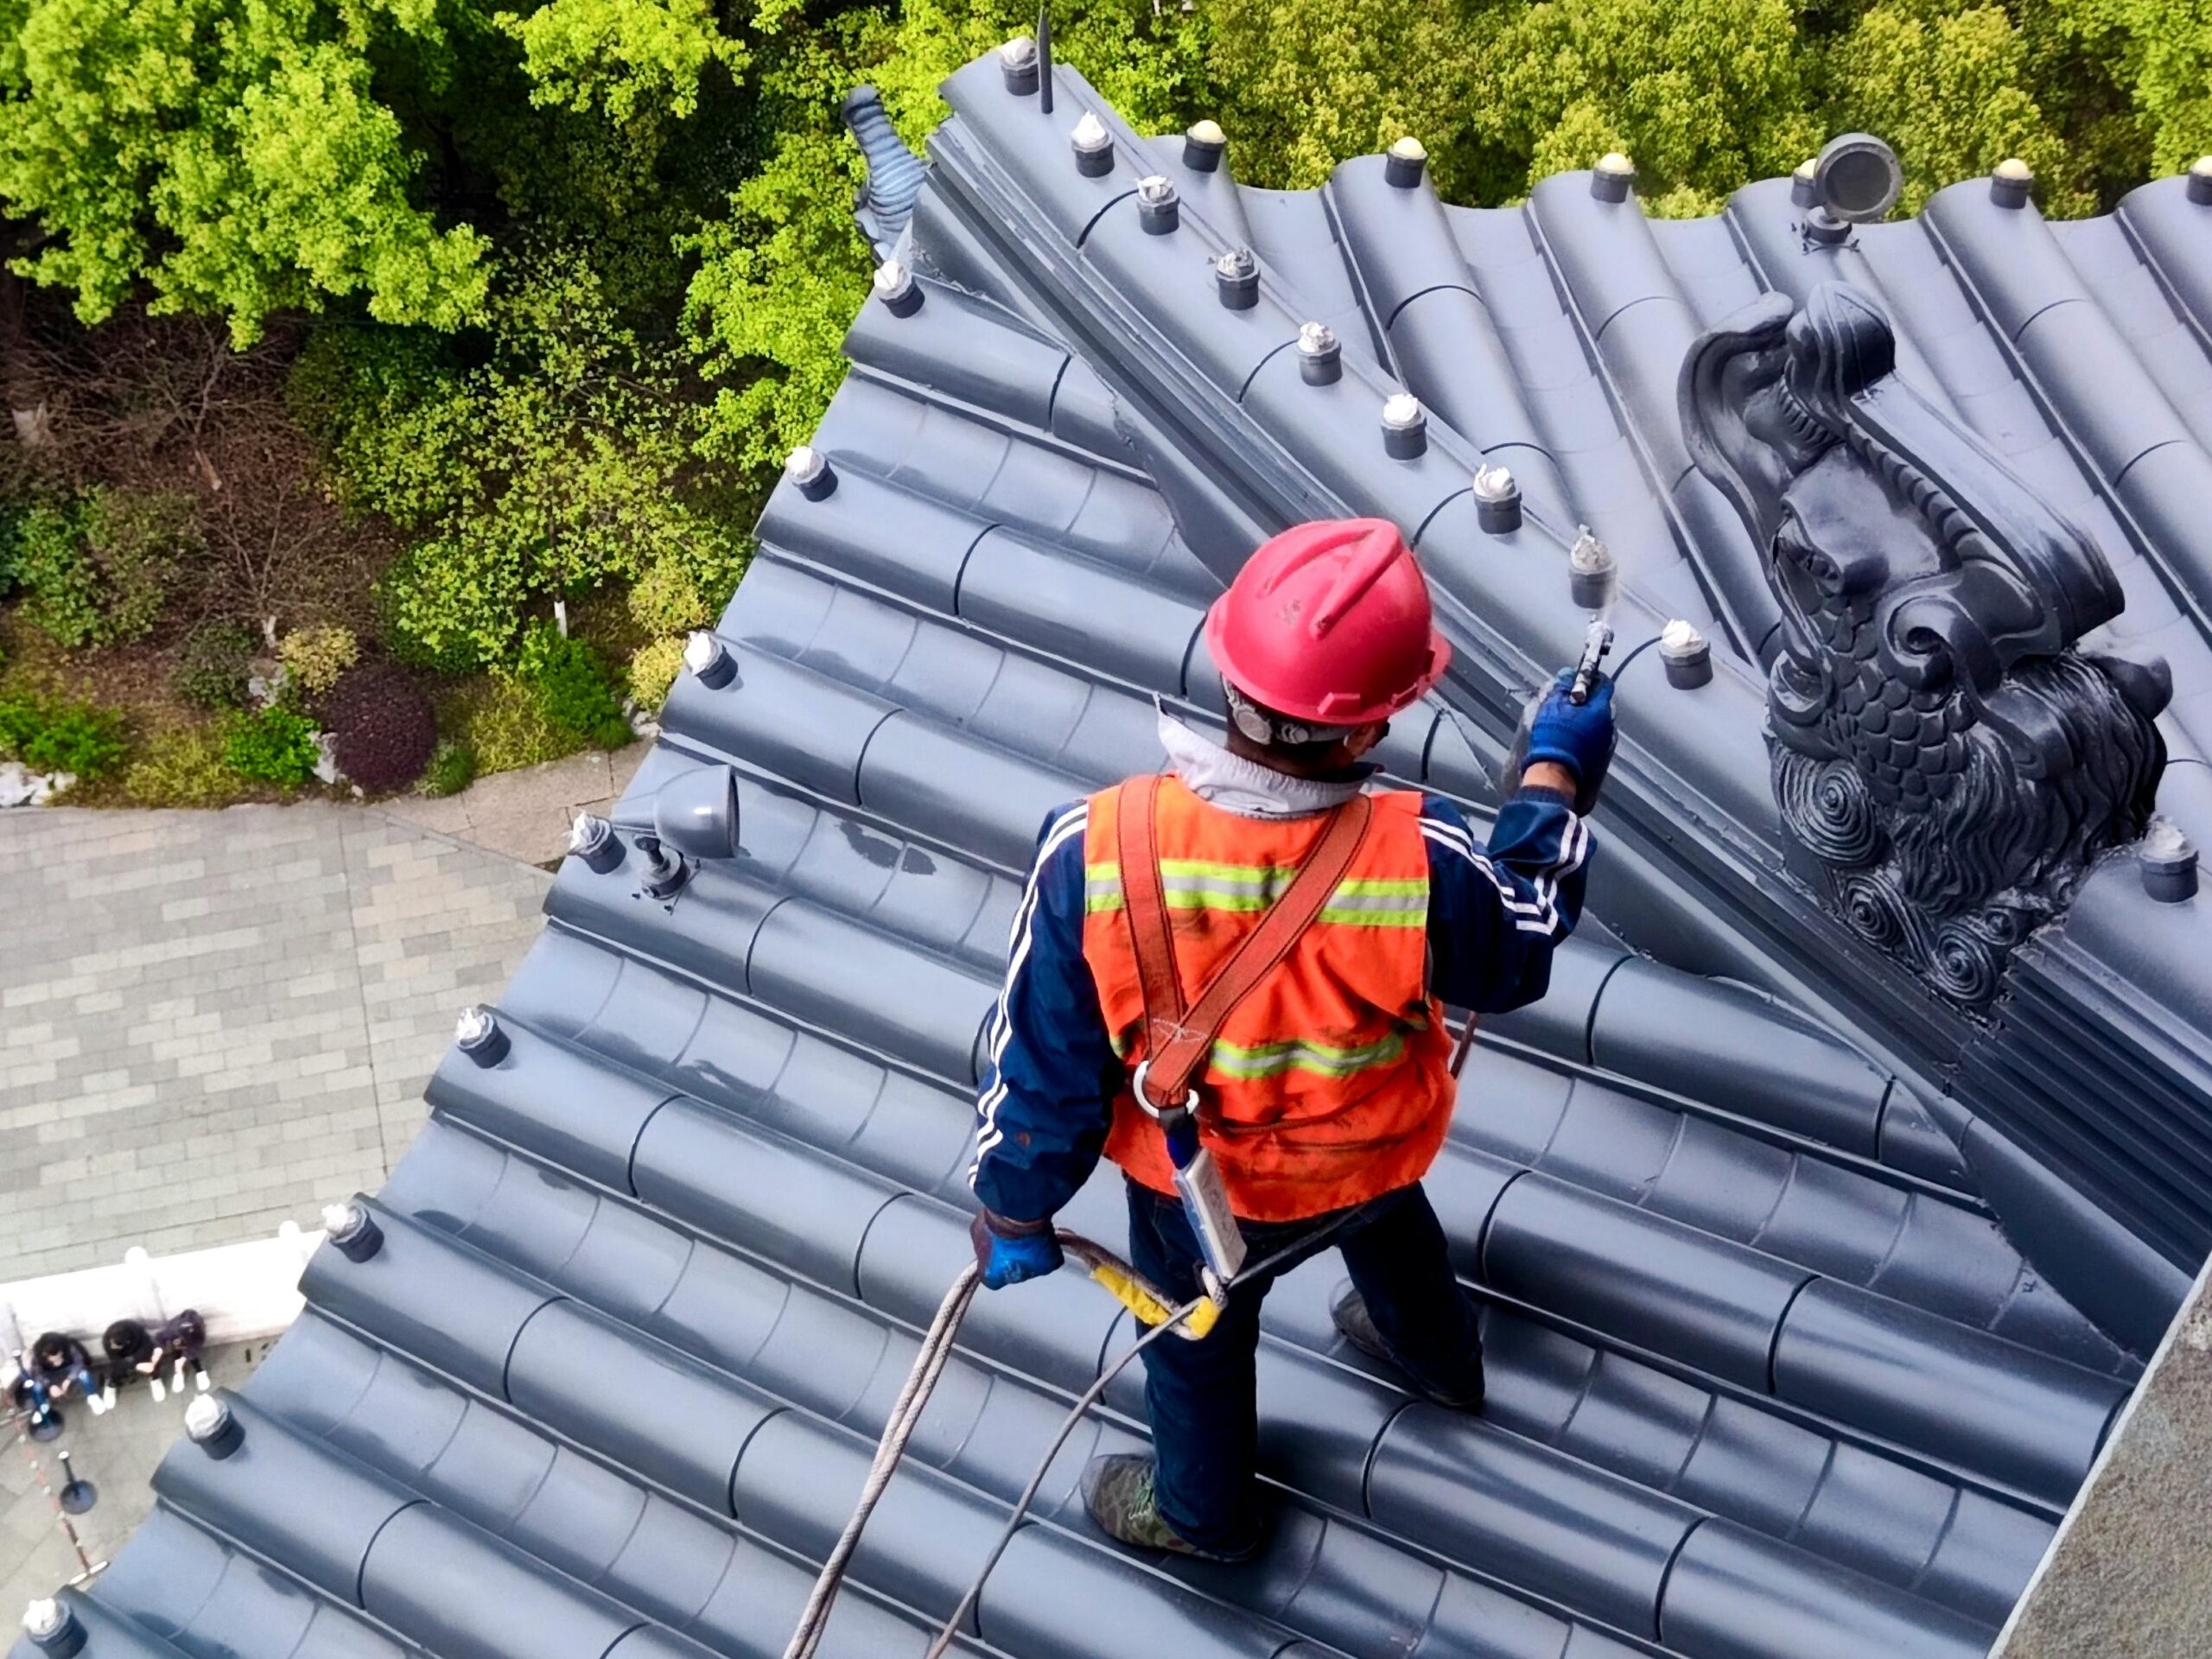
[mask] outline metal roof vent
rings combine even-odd
[[[1507,467],[1486,464],[1479,465],[1472,479],[1471,491],[1477,507],[1478,527],[1488,534],[1505,534],[1518,530],[1522,521],[1522,497],[1516,480]]]
[[[1998,163],[1991,176],[1990,200],[1999,208],[2019,209],[2028,203],[2034,175],[2028,164],[2019,157],[2009,157]]]
[[[1186,131],[1183,156],[1184,165],[1194,171],[1211,174],[1218,169],[1226,147],[1226,136],[1219,124],[1209,118],[1195,122]]]
[[[359,1263],[373,1257],[383,1246],[384,1235],[365,1207],[358,1201],[349,1200],[323,1206],[322,1219],[327,1241],[351,1262]]]
[[[1400,390],[1386,398],[1382,406],[1381,420],[1386,453],[1395,460],[1413,460],[1421,455],[1427,448],[1426,414],[1419,400],[1410,393]]]
[[[1213,260],[1218,295],[1223,307],[1234,310],[1250,309],[1257,303],[1258,270],[1255,258],[1249,248],[1240,247],[1224,251]]]
[[[910,268],[904,261],[893,256],[879,264],[872,275],[871,286],[875,296],[894,316],[904,317],[912,315],[922,306],[924,295]]]
[[[1027,34],[1014,36],[1002,44],[997,53],[1006,90],[1013,95],[1024,96],[1036,93],[1039,85],[1039,56],[1036,41]]]
[[[464,1054],[480,1066],[489,1067],[499,1064],[507,1054],[512,1045],[492,1009],[480,1003],[464,1007],[456,1020],[455,1041]]]
[[[2188,199],[2193,203],[2200,205],[2212,205],[2212,154],[2198,156],[2188,171],[2186,188]]]
[[[706,688],[718,690],[728,685],[735,678],[736,666],[734,658],[714,632],[702,628],[688,634],[683,650],[683,664]]]
[[[1417,137],[1407,134],[1394,141],[1386,152],[1385,181],[1395,188],[1410,188],[1421,183],[1425,174],[1427,155],[1425,146]]]
[[[791,451],[785,464],[784,475],[810,500],[820,500],[830,494],[836,486],[836,475],[825,457],[810,445],[801,445]]]
[[[905,144],[889,122],[878,91],[869,85],[854,86],[841,105],[843,121],[861,151],[866,163],[866,180],[855,199],[854,215],[879,253],[893,244],[911,218],[917,198],[927,177],[927,165]]]
[[[54,1656],[54,1659],[67,1659],[81,1652],[86,1645],[86,1630],[67,1605],[56,1599],[41,1599],[29,1603],[22,1619],[25,1635],[41,1654]]]
[[[1573,603],[1580,609],[1594,612],[1605,610],[1613,600],[1618,575],[1618,562],[1605,543],[1586,524],[1580,527],[1580,536],[1570,550],[1568,559]]]
[[[1710,644],[1694,626],[1684,619],[1673,619],[1667,623],[1660,636],[1660,651],[1669,684],[1679,689],[1695,689],[1709,683],[1713,677]]]
[[[1618,203],[1627,200],[1635,181],[1636,169],[1630,159],[1620,151],[1611,151],[1600,157],[1592,173],[1590,188],[1592,195],[1602,201]]]
[[[1113,167],[1112,141],[1106,127],[1095,111],[1086,110],[1071,131],[1071,142],[1079,173],[1085,176],[1098,177],[1109,174]]]
[[[1842,134],[1826,143],[1814,162],[1813,187],[1817,204],[1834,219],[1848,224],[1871,223],[1885,217],[1898,199],[1904,185],[1903,169],[1893,149],[1883,140],[1866,133]]]
[[[2139,858],[2144,887],[2152,898],[2164,903],[2178,903],[2194,897],[2198,888],[2198,851],[2179,826],[2170,819],[2154,817],[2139,847]]]
[[[580,857],[595,874],[607,874],[623,861],[624,849],[607,819],[580,810],[571,824],[566,849],[570,855]]]
[[[1137,187],[1138,214],[1141,228],[1148,235],[1165,235],[1173,232],[1179,223],[1179,201],[1174,185],[1166,175],[1154,175],[1141,180]]]
[[[1334,331],[1327,324],[1310,320],[1300,325],[1296,344],[1302,378],[1306,384],[1315,385],[1332,384],[1342,378],[1341,345]]]

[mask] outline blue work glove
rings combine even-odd
[[[984,1287],[994,1290],[1047,1275],[1063,1266],[1064,1255],[1051,1222],[1016,1223],[985,1210],[973,1218],[969,1230]]]
[[[1615,745],[1615,727],[1611,706],[1614,685],[1610,677],[1597,676],[1586,701],[1579,706],[1569,700],[1568,692],[1573,678],[1573,670],[1561,670],[1532,723],[1522,768],[1544,761],[1560,765],[1574,774],[1579,785],[1586,785],[1603,773]]]

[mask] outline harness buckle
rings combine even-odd
[[[1199,1108],[1199,1097],[1195,1086],[1186,1087],[1185,1099],[1178,1108],[1156,1108],[1151,1102],[1146,1084],[1151,1061],[1148,1057],[1138,1063],[1131,1077],[1131,1090],[1136,1103],[1154,1122],[1163,1122],[1170,1113],[1179,1111],[1195,1118]]]

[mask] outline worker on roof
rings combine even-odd
[[[1394,524],[1363,519],[1302,524],[1262,546],[1207,614],[1205,633],[1231,717],[1225,746],[1163,713],[1166,776],[1134,779],[1049,817],[1014,924],[1007,980],[990,1028],[972,1185],[983,1206],[972,1228],[985,1286],[995,1289],[1052,1272],[1063,1261],[1052,1222],[1106,1154],[1126,1173],[1134,1266],[1178,1303],[1202,1294],[1208,1247],[1178,1194],[1166,1124],[1175,1116],[1147,1068],[1182,1044],[1198,1141],[1216,1169],[1252,1265],[1289,1249],[1275,1269],[1235,1281],[1216,1326],[1204,1339],[1156,1342],[1144,1352],[1154,1454],[1095,1459],[1084,1479],[1090,1513],[1107,1533],[1131,1545],[1233,1560],[1257,1548],[1255,1381],[1261,1304],[1277,1274],[1332,1243],[1341,1250],[1352,1287],[1333,1308],[1341,1335],[1440,1405],[1474,1411],[1484,1394],[1480,1333],[1421,1180],[1443,1144],[1455,1091],[1442,1003],[1490,1013],[1536,1000],[1581,906],[1592,834],[1573,807],[1580,783],[1599,777],[1614,741],[1609,681],[1576,703],[1563,676],[1537,711],[1520,789],[1501,808],[1486,848],[1450,802],[1378,785],[1368,755],[1395,715],[1433,687],[1450,658],[1415,558]],[[1332,888],[1306,881],[1312,920],[1267,963],[1205,1041],[1189,1035],[1206,987],[1278,901],[1292,911],[1300,868],[1326,853]],[[1149,842],[1157,880],[1124,860],[1126,836]]]

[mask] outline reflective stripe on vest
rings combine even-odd
[[[1416,794],[1377,792],[1370,826],[1351,870],[1291,952],[1225,1020],[1198,1079],[1202,1135],[1216,1153],[1237,1214],[1254,1220],[1293,1220],[1356,1204],[1420,1179],[1441,1146],[1452,1098],[1447,1035],[1425,988],[1429,883]],[[1321,822],[1245,820],[1205,804],[1171,776],[1159,790],[1155,834],[1179,973],[1193,993],[1248,934],[1290,883]],[[1094,797],[1088,814],[1084,948],[1116,1052],[1130,1071],[1143,1057],[1143,1002],[1124,905],[1117,842],[1118,790]],[[1123,1091],[1105,1150],[1141,1184],[1168,1192],[1173,1181],[1158,1128]]]
[[[1197,860],[1163,858],[1160,861],[1164,896],[1169,909],[1265,912],[1295,877],[1295,866],[1249,866]],[[1317,925],[1425,927],[1428,909],[1428,880],[1423,878],[1349,878],[1340,882],[1317,918]],[[1125,905],[1118,861],[1085,866],[1086,912],[1119,911]]]

